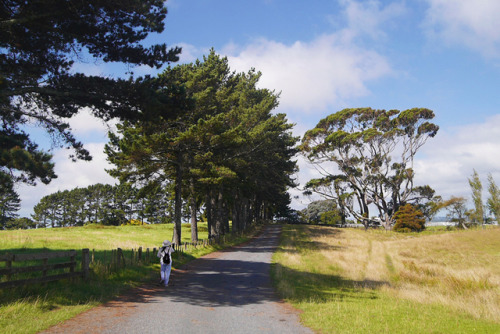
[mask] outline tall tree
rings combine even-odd
[[[468,179],[471,188],[472,194],[472,200],[474,205],[473,220],[479,224],[483,225],[484,221],[484,205],[482,199],[482,184],[478,174],[474,168],[472,177]]]
[[[378,216],[385,228],[390,229],[394,222],[393,215],[401,205],[421,200],[429,197],[430,193],[414,186],[414,176],[413,161],[418,149],[431,137],[435,136],[439,128],[429,121],[435,116],[430,109],[416,108],[403,111],[393,110],[377,110],[370,108],[343,109],[321,120],[314,129],[307,131],[302,140],[301,150],[309,161],[319,166],[324,174],[323,178],[310,184],[310,190],[324,192],[324,186],[330,186],[336,190],[328,194],[342,203],[341,207],[345,207],[357,220],[368,226],[371,220],[370,213],[370,205],[375,206],[378,211]],[[329,163],[333,163],[338,169],[329,168]]]
[[[273,199],[282,203],[286,186],[292,183],[290,175],[295,171],[295,162],[289,160],[296,152],[293,147],[297,140],[289,132],[292,126],[283,115],[272,115],[271,111],[277,106],[277,95],[270,91],[256,87],[260,74],[252,70],[247,73],[235,73],[230,70],[227,59],[219,56],[212,51],[200,61],[167,69],[158,80],[180,88],[185,93],[184,104],[175,106],[183,111],[175,113],[176,117],[165,117],[159,112],[156,118],[133,124],[125,123],[119,126],[119,135],[110,134],[110,142],[106,148],[108,159],[118,167],[110,171],[112,175],[131,182],[164,182],[169,180],[174,184],[175,202],[175,223],[173,243],[180,242],[181,210],[184,198],[191,206],[192,221],[196,222],[196,212],[203,197],[211,237],[228,232],[230,214],[233,209],[233,228],[244,227],[236,222],[247,220],[234,218],[245,216],[251,211],[255,217],[270,214]],[[241,210],[241,203],[245,203],[245,208]]]
[[[56,177],[50,155],[38,149],[37,144],[21,129],[24,124],[35,124],[45,129],[59,144],[74,148],[73,158],[88,160],[92,157],[75,138],[65,120],[77,113],[82,107],[87,107],[97,116],[106,120],[113,117],[136,118],[139,112],[161,102],[154,98],[154,82],[149,78],[127,79],[115,79],[76,73],[73,66],[75,62],[89,57],[107,62],[122,62],[131,65],[144,65],[159,67],[166,62],[177,61],[180,48],[168,49],[164,43],[146,48],[141,44],[150,33],[162,32],[167,11],[162,0],[114,0],[110,1],[92,0],[85,1],[71,0],[9,0],[0,2],[0,181],[4,182],[5,178],[31,183],[37,180],[47,183]]]
[[[499,223],[500,225],[500,190],[498,186],[496,184],[491,173],[489,173],[488,178],[488,187],[489,197],[487,200],[487,206],[489,210],[494,216],[498,224]]]
[[[9,221],[14,219],[18,217],[17,211],[20,209],[20,199],[18,194],[14,190],[12,182],[7,182],[4,184],[0,184],[0,229],[7,229]]]

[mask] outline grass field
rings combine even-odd
[[[273,279],[278,290],[282,297],[303,311],[301,318],[304,324],[322,333],[500,333],[500,229],[414,234],[403,234],[374,230],[341,229],[313,226],[285,226],[279,250],[274,256]]]
[[[148,281],[156,281],[159,277],[159,263],[139,266],[128,266],[123,270],[109,272],[99,265],[92,267],[93,275],[88,282],[77,281],[73,282],[67,280],[16,288],[0,289],[0,333],[36,333],[109,300],[126,290]],[[163,240],[172,238],[173,224],[163,225],[123,226],[119,227],[92,225],[84,227],[26,230],[0,231],[0,254],[8,253],[27,253],[88,248],[96,251],[96,259],[107,251],[118,248],[129,249],[141,247],[150,249],[161,246]],[[181,254],[177,252],[173,254],[173,268],[206,254],[245,241],[248,236],[227,241],[224,246],[215,245]],[[182,234],[183,242],[190,242],[190,225],[183,225]],[[207,239],[207,225],[202,223],[199,226],[199,239]]]

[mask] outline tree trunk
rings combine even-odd
[[[195,199],[194,188],[194,182],[195,181],[191,180],[190,189],[191,194],[190,199],[190,204],[191,224],[191,241],[194,243],[198,241],[197,216],[196,218],[197,211],[196,198]]]
[[[174,212],[174,228],[172,242],[173,244],[180,245],[181,243],[181,227],[182,201],[181,193],[182,191],[182,165],[180,161],[176,166],[176,177],[174,190],[175,194],[174,207],[175,205]]]
[[[236,193],[234,196],[234,200],[232,210],[232,231],[233,233],[241,231],[241,223],[240,219],[241,205],[239,197]]]

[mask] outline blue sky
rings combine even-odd
[[[347,107],[366,107],[403,110],[414,107],[427,107],[436,113],[434,122],[440,126],[440,132],[422,148],[415,163],[417,184],[430,184],[445,199],[451,195],[471,197],[467,179],[476,168],[486,189],[488,172],[500,185],[500,0],[416,0],[410,1],[314,0],[310,1],[276,0],[235,1],[231,0],[171,0],[166,2],[169,12],[164,33],[149,37],[147,43],[160,42],[183,47],[181,62],[190,62],[202,57],[212,47],[220,54],[228,57],[231,67],[238,71],[248,71],[252,66],[263,73],[260,86],[281,92],[280,105],[275,112],[286,113],[290,121],[296,123],[295,134],[301,135],[316,124],[323,117]],[[21,215],[28,215],[40,198],[55,191],[85,186],[99,182],[115,183],[104,171],[107,166],[102,150],[106,140],[106,126],[82,112],[71,124],[77,136],[95,156],[92,163],[72,163],[66,158],[67,152],[53,149],[58,177],[49,186],[39,185],[35,187],[21,186],[18,190],[23,200]],[[123,76],[124,66],[88,62],[76,65],[75,70],[87,73]],[[297,179],[303,183],[315,175],[315,171],[299,158],[300,172]],[[309,199],[302,197],[293,204],[297,209],[307,205]],[[146,67],[135,68],[137,75],[156,72]]]

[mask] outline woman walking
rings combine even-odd
[[[160,285],[164,284],[166,288],[168,286],[171,269],[172,264],[172,260],[171,253],[175,251],[172,246],[171,242],[169,240],[165,240],[162,245],[162,246],[159,250],[157,255],[160,259],[161,269],[160,276],[161,274],[161,279],[159,283]]]

